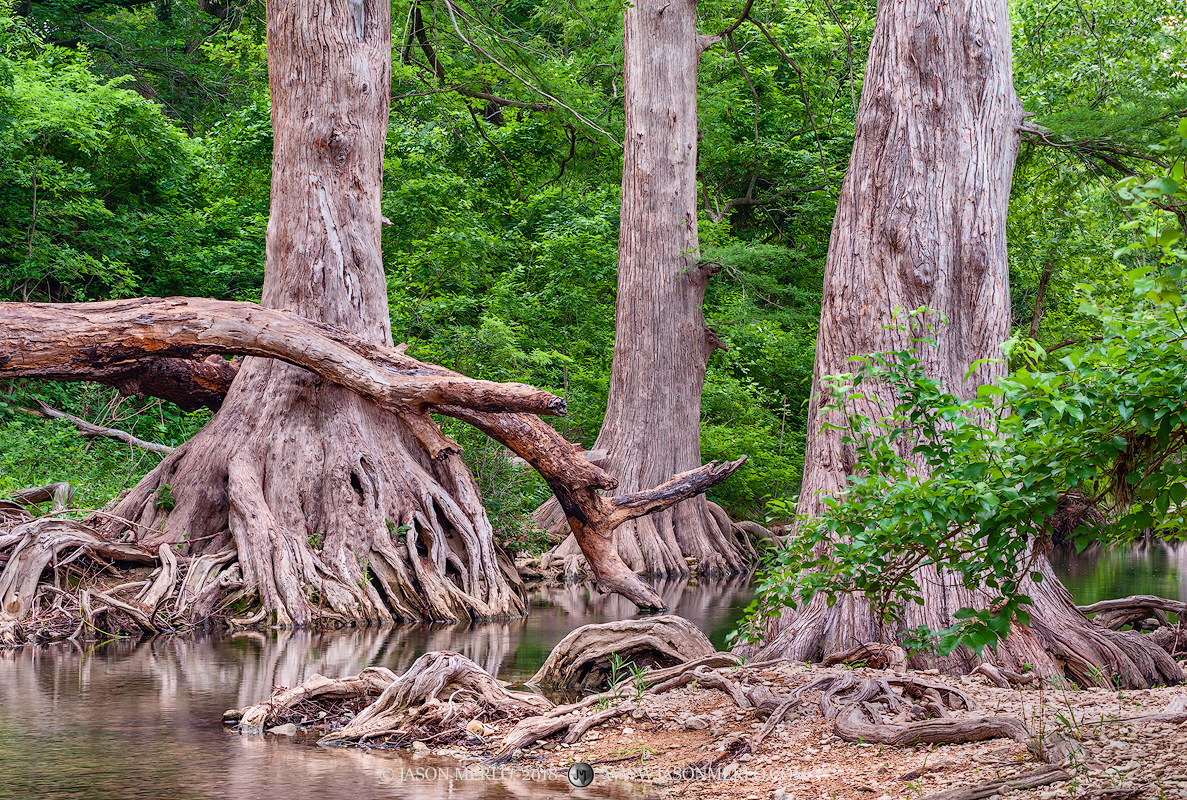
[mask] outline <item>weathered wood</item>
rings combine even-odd
[[[0,616],[7,616],[17,620],[25,619],[31,610],[42,572],[59,554],[71,549],[78,549],[95,558],[151,564],[156,563],[156,554],[136,545],[107,541],[94,531],[71,520],[44,517],[34,520],[16,528],[12,533],[20,538],[12,551],[3,571],[0,575]]]
[[[75,490],[68,482],[59,482],[43,486],[24,489],[8,494],[8,501],[21,506],[29,506],[51,501],[54,512],[61,511],[69,507]]]
[[[331,679],[316,673],[292,689],[279,687],[268,701],[243,708],[226,710],[223,715],[224,722],[236,722],[239,731],[250,734],[259,734],[266,725],[274,723],[278,713],[306,701],[320,699],[378,696],[398,678],[395,674],[383,667],[367,667],[359,675],[338,679]]]
[[[723,344],[705,322],[702,306],[707,283],[718,266],[701,263],[698,256],[697,107],[697,66],[706,38],[697,36],[697,0],[638,0],[623,7],[624,141],[614,349],[606,412],[594,449],[608,453],[604,466],[617,481],[619,494],[642,492],[701,463],[700,426],[702,391],[708,357]],[[615,551],[629,570],[647,575],[688,575],[692,558],[699,574],[741,573],[752,555],[725,519],[725,525],[704,498],[696,497],[653,515],[623,522],[612,542],[598,544],[600,552]],[[533,519],[548,532],[570,532],[553,553],[560,562],[587,549],[564,504],[550,501],[539,509]]]
[[[413,736],[426,726],[439,728],[452,720],[466,724],[454,708],[455,700],[478,701],[483,717],[494,713],[511,714],[529,709],[548,710],[554,706],[551,702],[537,694],[509,690],[473,661],[458,653],[443,651],[424,654],[401,676],[388,685],[374,702],[342,728],[319,739],[320,744],[364,741],[386,735],[400,733]]]
[[[1179,614],[1181,618],[1187,616],[1187,603],[1150,595],[1136,595],[1127,597],[1101,601],[1087,606],[1080,606],[1079,611],[1084,615],[1094,614],[1093,623],[1114,630],[1150,618],[1159,618],[1165,625],[1166,619],[1163,613]]]
[[[851,664],[857,662],[867,663],[874,668],[901,671],[906,669],[907,653],[902,647],[872,642],[861,644],[848,650],[826,656],[822,661],[822,666],[833,666],[839,664]]]
[[[251,304],[187,298],[143,299],[96,304],[0,304],[0,375],[61,379],[86,378],[93,366],[156,358],[162,353],[198,356],[211,352],[270,356],[307,368],[398,414],[436,462],[461,449],[438,430],[427,414],[428,410],[463,419],[509,447],[544,476],[565,509],[579,546],[605,590],[620,592],[644,608],[662,609],[663,600],[622,562],[614,545],[615,526],[696,496],[734,472],[744,460],[690,470],[653,489],[606,499],[599,492],[617,485],[606,472],[582,457],[581,451],[536,417],[494,411],[564,413],[561,399],[524,385],[472,380],[455,372],[410,358],[398,349],[373,346],[342,330]],[[282,604],[279,592],[269,590],[272,603]],[[299,578],[295,571],[281,578],[281,583]],[[347,607],[356,601],[343,595],[340,605]],[[311,560],[304,576],[315,575]]]
[[[132,362],[120,362],[101,365],[76,365],[71,374],[71,380],[84,380],[114,387],[124,396],[142,396],[155,397],[171,402],[186,411],[193,411],[203,407],[218,411],[240,366],[240,360],[228,361],[219,356],[210,356],[203,360],[195,360],[188,358],[149,358]]]
[[[434,410],[469,423],[514,451],[544,477],[565,515],[579,552],[585,556],[603,590],[618,592],[644,609],[665,610],[665,603],[655,590],[637,575],[620,555],[615,528],[623,522],[673,505],[702,491],[731,474],[745,461],[745,457],[719,465],[715,462],[676,476],[653,491],[613,498],[603,497],[598,489],[613,489],[618,484],[605,471],[582,458],[576,448],[542,420],[526,415],[488,414],[457,406],[439,406]]]
[[[672,615],[636,620],[625,620],[608,623],[585,625],[569,633],[553,648],[545,662],[527,683],[534,686],[589,686],[600,688],[608,680],[611,655],[618,655],[625,662],[633,662],[639,667],[651,666],[668,667],[715,654],[715,649],[702,632],[684,618]]]
[[[94,369],[168,357],[199,360],[211,355],[242,355],[275,358],[306,369],[347,388],[392,411],[420,410],[429,405],[458,404],[481,411],[563,414],[564,400],[529,386],[475,380],[437,366],[420,362],[391,348],[375,345],[342,329],[257,304],[193,298],[140,298],[132,300],[73,304],[0,303],[0,379],[22,377],[55,380],[90,380]]]
[[[920,0],[884,0],[878,4],[852,154],[839,199],[827,258],[798,514],[822,514],[827,499],[842,494],[857,464],[851,446],[844,442],[845,412],[879,420],[897,401],[888,385],[867,384],[844,412],[824,413],[830,397],[823,382],[826,377],[852,372],[851,359],[875,352],[906,351],[918,358],[928,376],[959,397],[973,397],[978,387],[1004,374],[1007,366],[999,348],[1011,331],[1006,229],[1010,189],[1024,113],[1012,83],[1010,15],[1008,0],[958,0],[938,5]],[[1044,681],[1063,676],[1082,684],[1136,688],[1182,680],[1182,670],[1159,647],[1093,625],[1080,613],[1041,552],[1031,562],[1042,581],[1023,580],[1017,591],[1031,598],[1030,625],[1016,624],[994,651],[963,648],[941,657],[920,651],[910,665],[965,675],[982,660],[1019,673],[1028,662]],[[824,594],[769,621],[760,645],[744,646],[746,655],[811,660],[873,640],[893,644],[905,630],[949,628],[960,608],[986,609],[996,598],[994,591],[965,587],[961,574],[925,566],[913,576],[922,590],[923,605],[910,603],[890,626],[862,595],[846,594],[831,605]],[[892,313],[924,308],[931,311],[912,325],[893,325]],[[922,455],[911,456],[921,480],[930,473]],[[919,322],[935,325],[922,336]]]
[[[43,419],[58,419],[68,421],[84,436],[109,438],[142,449],[163,455],[167,455],[173,451],[173,447],[143,440],[123,430],[96,425],[78,417],[58,410],[37,399],[37,409],[23,409],[28,413]]]

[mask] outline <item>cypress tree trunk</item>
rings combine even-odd
[[[915,0],[880,2],[857,121],[856,139],[833,227],[826,270],[799,512],[815,514],[822,510],[821,498],[843,488],[855,459],[842,445],[840,430],[823,428],[821,377],[850,371],[848,358],[871,352],[916,348],[929,376],[940,379],[949,390],[966,398],[1003,373],[1002,362],[984,363],[964,377],[975,360],[1000,358],[1000,345],[1010,334],[1010,306],[1006,235],[1008,201],[1023,112],[1012,85],[1009,12],[1006,0],[957,0],[940,6]],[[1022,587],[1034,601],[1031,626],[1018,625],[997,652],[983,651],[983,659],[1018,671],[1029,662],[1043,675],[1066,674],[1082,683],[1133,686],[1182,678],[1176,663],[1136,634],[1105,631],[1081,615],[1043,557],[1039,558],[1043,582]],[[910,605],[896,629],[885,629],[862,597],[846,596],[831,608],[818,596],[802,612],[771,621],[757,658],[785,656],[795,660],[815,659],[866,642],[892,642],[900,631],[922,625],[936,629],[952,625],[952,613],[964,606],[985,607],[989,594],[964,590],[959,578],[930,571],[921,576],[926,605]],[[895,310],[925,307],[945,315],[947,323],[936,326],[936,348],[912,344],[910,333],[889,328]],[[968,650],[937,660],[917,655],[912,664],[966,673],[979,660]]]
[[[229,583],[239,579],[281,623],[487,618],[522,614],[526,610],[518,576],[498,550],[475,483],[455,451],[431,457],[404,419],[314,374],[276,360],[247,358],[221,407],[209,424],[141,481],[114,510],[115,517],[131,520],[144,543],[184,542],[184,554],[194,556],[235,549],[239,566],[226,569]],[[271,211],[262,304],[342,328],[376,345],[393,345],[380,246],[382,166],[390,103],[391,22],[389,4],[380,0],[268,0],[267,31],[274,143]],[[173,508],[159,502],[160,487],[169,487]],[[423,414],[416,430],[433,423]]]
[[[711,269],[698,264],[697,207],[697,67],[703,47],[717,38],[696,35],[696,0],[639,0],[624,11],[624,83],[625,129],[616,313],[616,336],[607,411],[594,450],[609,454],[602,466],[619,481],[618,493],[638,492],[701,464],[699,421],[702,389],[708,358],[721,344],[703,320],[702,301]],[[650,575],[689,574],[688,558],[696,559],[701,573],[738,573],[746,565],[746,553],[732,533],[730,521],[721,509],[698,495],[665,511],[622,524],[615,534],[619,555],[633,571]],[[548,530],[563,530],[564,517],[555,501],[549,501],[537,511],[536,521]],[[571,534],[552,554],[562,558],[580,552]]]

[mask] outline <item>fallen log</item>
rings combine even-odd
[[[1093,622],[1104,627],[1114,630],[1151,618],[1158,619],[1161,625],[1168,624],[1164,612],[1187,616],[1187,603],[1149,595],[1136,595],[1123,598],[1100,601],[1090,605],[1077,607],[1079,611],[1085,615],[1094,614]]]
[[[440,413],[468,422],[513,451],[541,474],[556,495],[601,590],[620,593],[644,609],[665,610],[663,598],[621,560],[614,545],[613,530],[625,521],[664,509],[700,493],[731,475],[746,458],[723,464],[712,463],[680,474],[655,489],[607,498],[600,493],[617,487],[617,482],[535,414],[564,414],[563,400],[533,387],[476,380],[405,355],[402,349],[376,346],[333,326],[312,322],[296,315],[251,304],[189,298],[141,299],[82,304],[0,304],[0,378],[112,381],[115,374],[126,382],[139,364],[160,365],[165,358],[215,366],[219,381],[229,372],[208,359],[228,354],[274,358],[302,367],[351,390],[399,416],[433,459],[448,459],[461,452],[458,445],[439,431],[429,414]]]

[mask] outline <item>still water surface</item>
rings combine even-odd
[[[639,796],[639,788],[595,783],[586,790],[571,790],[566,780],[524,780],[516,776],[403,781],[400,770],[440,766],[452,777],[455,762],[425,758],[414,760],[398,752],[317,747],[274,736],[242,737],[221,725],[222,711],[267,699],[275,685],[294,686],[315,672],[335,677],[356,673],[366,666],[385,666],[400,674],[423,652],[446,649],[461,652],[504,680],[519,682],[532,675],[558,640],[580,625],[630,617],[636,608],[620,597],[601,595],[584,586],[542,589],[534,598],[532,612],[526,619],[478,626],[409,626],[385,630],[354,630],[319,633],[283,631],[197,638],[162,637],[138,643],[124,641],[86,649],[67,643],[0,651],[0,798],[115,800],[193,800],[209,798],[277,800],[368,800],[388,797],[415,800],[576,797],[623,798]],[[721,648],[752,596],[744,578],[725,584],[685,587],[678,583],[657,587],[676,612],[696,623]]]
[[[520,682],[535,672],[555,643],[579,625],[628,618],[636,608],[621,597],[601,595],[585,586],[543,589],[535,597],[527,619],[476,626],[410,626],[386,630],[250,633],[228,637],[162,638],[138,643],[123,641],[86,649],[67,643],[0,652],[0,798],[114,800],[249,800],[369,800],[373,799],[456,800],[581,797],[620,800],[640,796],[643,787],[596,782],[586,790],[572,790],[564,780],[526,780],[513,776],[478,779],[405,780],[399,771],[441,765],[450,776],[456,763],[428,758],[415,760],[396,752],[320,748],[281,737],[242,737],[221,725],[222,711],[266,699],[275,685],[294,686],[315,672],[331,676],[353,674],[373,664],[401,673],[423,652],[446,649],[461,652],[504,680]],[[1152,542],[1122,551],[1055,552],[1054,567],[1080,604],[1142,592],[1187,600],[1187,547]],[[658,587],[676,612],[698,624],[720,648],[753,595],[743,578],[726,584],[691,586],[673,583]]]

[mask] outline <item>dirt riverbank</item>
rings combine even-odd
[[[577,743],[566,745],[548,741],[518,752],[508,766],[564,772],[572,762],[593,764],[596,784],[627,780],[647,797],[746,800],[915,800],[951,790],[1024,775],[1046,768],[1021,744],[1007,739],[903,747],[842,741],[819,711],[820,692],[805,691],[802,704],[777,725],[754,753],[722,758],[737,742],[749,739],[765,725],[757,710],[739,708],[727,693],[692,685],[640,699],[623,695],[618,702],[637,704],[637,710],[592,729]],[[1105,791],[1130,790],[1128,797],[1155,800],[1187,800],[1187,724],[1177,722],[1121,721],[1182,707],[1187,691],[1182,686],[1133,691],[997,688],[981,676],[950,677],[928,674],[920,677],[961,690],[976,701],[977,708],[951,711],[952,717],[1008,716],[1018,720],[1037,741],[1058,732],[1077,741],[1082,751],[1063,766],[1067,778],[1020,791],[1006,786],[979,795],[1048,800],[1067,797],[1121,798]],[[895,677],[895,673],[868,669],[824,668],[784,663],[767,667],[722,669],[722,674],[741,687],[765,686],[780,695],[823,676],[851,671],[859,678]],[[490,756],[512,726],[507,723],[486,731],[489,747],[457,744],[441,749],[414,745],[416,751],[476,760]]]

